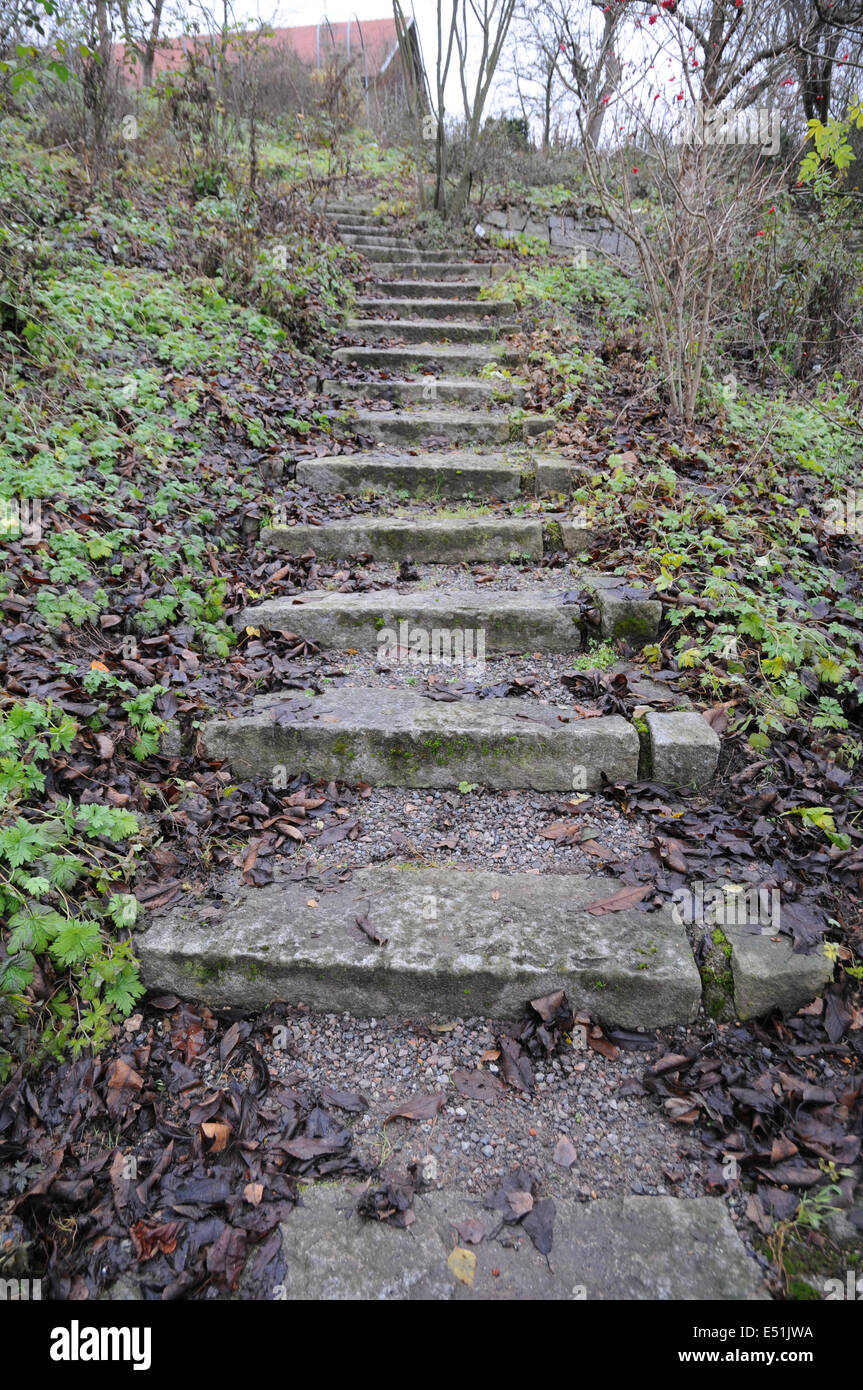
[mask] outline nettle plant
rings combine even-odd
[[[5,924],[0,944],[0,1081],[8,1076],[16,1058],[73,1055],[105,1045],[114,1024],[129,1014],[143,990],[128,934],[139,914],[139,903],[123,886],[133,875],[141,830],[137,817],[126,810],[95,803],[76,805],[68,798],[45,802],[46,768],[52,756],[69,752],[78,729],[77,722],[48,704],[29,699],[0,712],[0,916]]]

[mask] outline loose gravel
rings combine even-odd
[[[418,577],[407,582],[401,578],[400,565],[394,562],[377,561],[353,567],[351,573],[381,587],[392,587],[402,593],[443,590],[475,591],[479,594],[498,591],[523,593],[532,589],[541,589],[546,600],[583,588],[588,569],[574,562],[553,566],[515,565],[504,563],[467,565],[411,564],[409,570]],[[348,578],[348,570],[344,567],[319,587],[337,591]]]
[[[450,692],[464,699],[505,699],[508,704],[500,707],[503,712],[530,715],[530,707],[538,702],[563,707],[573,719],[599,713],[595,699],[576,697],[562,681],[562,677],[591,666],[593,659],[588,651],[575,666],[573,656],[566,654],[516,653],[490,657],[481,662],[466,660],[460,664],[426,663],[415,661],[407,650],[397,658],[381,659],[376,653],[327,652],[327,663],[317,671],[324,685],[393,689],[412,689],[422,694]],[[518,681],[521,694],[481,696],[478,691],[510,686]]]
[[[353,1131],[355,1151],[387,1177],[403,1176],[409,1164],[418,1163],[426,1187],[462,1189],[481,1195],[493,1190],[501,1176],[521,1166],[537,1175],[547,1195],[588,1200],[631,1194],[695,1197],[716,1189],[707,1186],[710,1159],[692,1130],[669,1123],[643,1089],[640,1079],[647,1065],[669,1051],[680,1051],[696,1037],[703,1043],[712,1025],[645,1038],[645,1050],[621,1051],[615,1061],[577,1045],[535,1067],[535,1090],[529,1095],[505,1086],[490,1103],[465,1097],[452,1082],[453,1072],[478,1069],[499,1077],[496,1026],[485,1019],[449,1020],[364,1019],[282,1007],[285,1030],[263,1056],[274,1082],[316,1092],[325,1086],[362,1095],[370,1108],[360,1115],[339,1111],[339,1119]],[[420,1122],[387,1118],[413,1096],[442,1090],[447,1101],[433,1120]],[[733,1190],[728,1194],[731,1211],[751,1249],[752,1228],[742,1220],[745,1196]],[[571,1167],[562,1166],[561,1138],[575,1150]],[[215,1089],[221,1078],[216,1066],[206,1080]]]
[[[394,859],[432,866],[471,867],[504,873],[579,873],[615,872],[653,843],[646,818],[638,815],[624,816],[614,803],[595,795],[578,802],[579,792],[570,798],[528,791],[493,792],[477,788],[469,792],[429,791],[377,788],[360,800],[355,811],[360,834],[323,847],[316,840],[289,855],[291,863],[304,862],[311,871],[337,867],[353,868]],[[565,847],[542,835],[540,830],[561,822],[577,825],[584,843]]]

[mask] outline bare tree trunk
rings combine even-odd
[[[620,65],[614,46],[614,41],[618,25],[618,14],[608,5],[604,14],[604,29],[598,58],[590,77],[589,110],[587,137],[593,147],[597,149],[608,101],[616,88],[620,78]]]
[[[453,47],[456,36],[458,9],[458,0],[452,0],[445,58],[443,47],[443,6],[446,0],[437,0],[437,34],[438,42],[436,66],[436,122],[435,145],[435,180],[434,209],[446,216],[446,184],[447,158],[445,120],[445,88],[452,57]]]
[[[146,90],[152,86],[156,51],[158,46],[164,4],[164,0],[150,0],[151,8],[150,21],[145,33],[135,30],[130,12],[129,0],[120,0],[117,5],[124,41],[128,49],[133,50],[141,64],[142,88]]]
[[[828,121],[832,85],[833,67],[840,36],[838,30],[827,34],[823,52],[818,54],[806,51],[801,53],[797,62],[801,98],[807,120],[817,119],[823,122]]]
[[[153,6],[152,19],[144,50],[142,65],[142,85],[145,90],[152,86],[155,57],[158,41],[164,0],[154,0]]]
[[[501,52],[509,30],[517,0],[460,0],[459,22],[454,33],[459,55],[459,71],[467,128],[465,164],[449,209],[449,215],[455,217],[460,215],[469,196],[474,176],[474,170],[483,114],[490,87],[499,63]],[[473,95],[469,97],[467,81],[468,43],[468,8],[481,27],[482,46]]]
[[[548,155],[550,147],[552,100],[555,71],[555,64],[550,64],[544,91],[542,150],[544,155]]]

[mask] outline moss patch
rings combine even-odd
[[[720,927],[714,927],[704,958],[699,968],[702,982],[704,1012],[714,1020],[726,1022],[736,1018],[731,965],[731,946]]]

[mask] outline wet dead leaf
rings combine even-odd
[[[457,1246],[452,1251],[447,1260],[447,1266],[455,1278],[467,1286],[473,1287],[476,1268],[476,1257],[474,1253],[466,1248]]]
[[[452,1073],[452,1082],[461,1095],[488,1103],[494,1103],[505,1089],[504,1085],[498,1077],[491,1073],[475,1069],[460,1069]]]
[[[396,1118],[404,1118],[409,1120],[422,1121],[432,1119],[447,1101],[444,1092],[433,1092],[415,1096],[390,1113],[384,1121],[384,1125]]]

